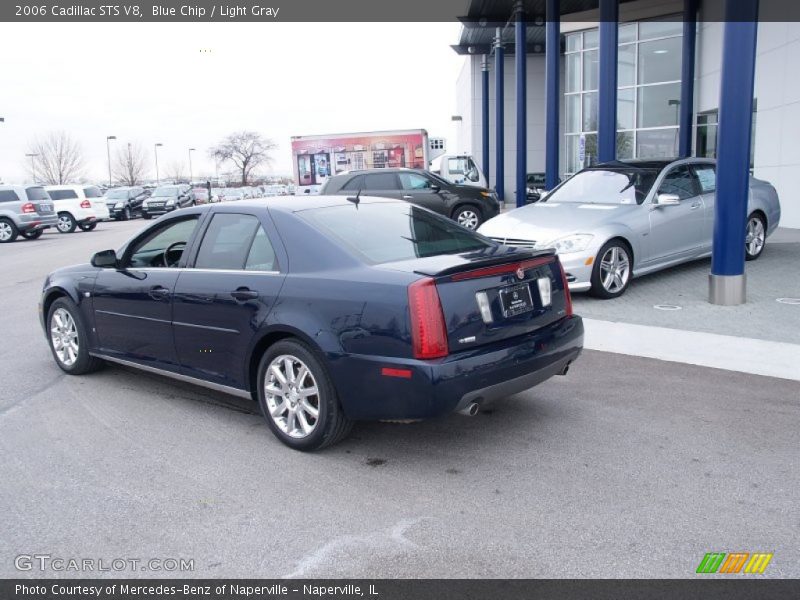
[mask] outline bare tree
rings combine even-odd
[[[124,147],[117,150],[113,171],[115,179],[124,185],[132,186],[141,184],[147,172],[147,159],[146,154],[141,145],[137,143],[129,143]]]
[[[164,173],[164,179],[173,181],[177,183],[187,180],[185,163],[178,160],[174,160],[166,166]]]
[[[25,166],[34,181],[51,185],[69,183],[81,177],[85,163],[83,151],[79,143],[64,131],[53,131],[42,137],[36,139],[30,143]]]
[[[229,162],[233,163],[241,177],[241,184],[246,186],[253,170],[257,167],[271,162],[270,153],[278,146],[275,142],[254,131],[240,131],[229,135],[216,146],[209,150],[209,156],[220,163]]]

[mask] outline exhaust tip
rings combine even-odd
[[[460,414],[467,416],[474,416],[478,414],[480,407],[477,402],[472,402],[465,407],[456,412]]]
[[[564,366],[559,374],[559,375],[564,376],[569,372],[571,361],[570,361]]]

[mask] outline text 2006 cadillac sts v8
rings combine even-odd
[[[209,205],[176,211],[148,226],[120,249],[96,253],[90,264],[57,269],[45,282],[40,308],[43,327],[58,367],[70,374],[86,374],[109,360],[256,400],[274,434],[291,448],[308,450],[330,445],[346,435],[353,420],[418,419],[459,411],[474,414],[481,403],[525,390],[556,374],[563,374],[583,348],[583,322],[573,312],[563,270],[552,250],[536,251],[504,247],[427,210],[404,202],[364,197],[320,196]]]

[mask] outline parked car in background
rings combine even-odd
[[[105,201],[112,217],[116,220],[127,220],[142,215],[142,204],[149,196],[151,192],[142,186],[125,186],[109,189],[105,195]]]
[[[224,188],[220,193],[219,197],[221,202],[239,201],[245,199],[244,193],[241,188]]]
[[[555,248],[565,267],[570,288],[576,291],[587,290],[600,298],[613,298],[625,293],[631,278],[711,255],[716,195],[716,164],[712,159],[643,159],[617,161],[599,164],[582,170],[558,186],[541,201],[503,214],[485,223],[479,232],[505,245],[534,249]],[[751,177],[744,244],[746,260],[755,260],[762,253],[767,238],[779,225],[781,211],[777,192],[771,184]]]
[[[196,201],[193,191],[188,184],[178,184],[174,185],[165,185],[157,187],[152,193],[150,197],[142,204],[142,213],[144,218],[148,219],[182,208],[195,205]]]
[[[58,218],[57,230],[61,233],[72,233],[78,228],[84,231],[92,231],[96,226],[98,222],[109,218],[109,212],[104,202],[99,188],[94,186],[74,185],[47,185],[45,190],[53,202]]]
[[[546,185],[546,174],[543,172],[537,172],[535,173],[528,173],[526,177],[526,197],[527,203],[531,203],[538,202],[541,198],[544,192],[548,191]],[[556,184],[561,183],[561,179],[559,178]]]
[[[297,450],[313,450],[344,438],[354,420],[422,419],[454,412],[476,415],[480,405],[518,393],[558,374],[564,375],[583,347],[582,319],[574,315],[563,271],[554,251],[507,248],[418,206],[404,202],[363,196],[356,203],[338,195],[208,205],[176,212],[147,227],[117,251],[107,250],[95,254],[90,264],[63,268],[47,276],[40,303],[41,323],[57,365],[70,375],[90,372],[106,360],[170,376],[257,401],[270,428],[280,441]]]
[[[43,187],[39,185],[31,184],[16,185],[0,184],[0,243],[11,243],[20,235],[27,239],[38,239],[47,227],[55,227],[59,221],[52,201]]]
[[[374,169],[354,171],[330,177],[319,192],[324,195],[347,195],[354,196],[360,192],[370,195],[407,201],[423,207],[450,218],[468,229],[476,229],[486,220],[499,214],[499,204],[496,194],[490,190],[469,185],[454,184],[430,172],[419,169],[393,168]]]
[[[208,189],[204,187],[194,187],[192,190],[194,195],[196,204],[206,204],[214,200],[210,200],[209,193]]]

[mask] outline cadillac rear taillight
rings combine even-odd
[[[565,299],[565,310],[567,316],[573,316],[573,309],[572,305],[571,296],[565,270],[560,260],[558,260],[558,264],[561,274],[562,284],[564,289]]]
[[[22,205],[21,209],[23,213],[34,213],[36,212],[36,208],[33,203],[29,202]]]
[[[448,344],[444,317],[440,300],[434,280],[430,278],[423,278],[411,284],[408,288],[412,344],[415,359],[429,359],[440,358],[448,355]]]
[[[91,204],[90,201],[86,200],[85,200],[80,203],[80,207],[86,209],[87,209],[91,208]]]

